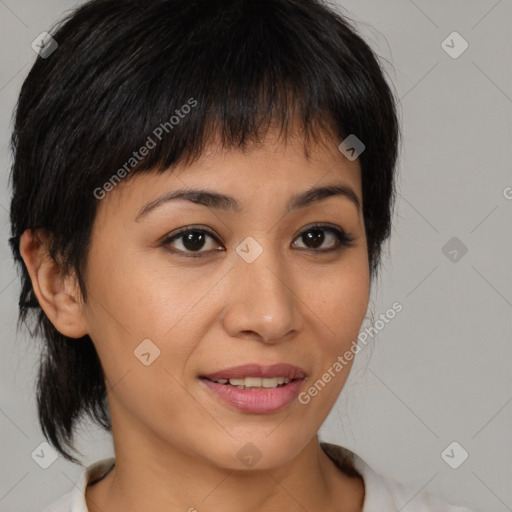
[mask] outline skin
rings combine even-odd
[[[258,415],[244,413],[223,403],[203,386],[197,376],[240,364],[286,362],[300,366],[308,373],[302,392],[322,376],[356,339],[367,308],[370,284],[363,211],[345,196],[332,196],[286,214],[285,205],[291,196],[318,185],[342,184],[352,189],[362,205],[360,162],[347,160],[337,148],[338,141],[326,137],[325,143],[311,145],[306,159],[301,137],[291,137],[286,143],[270,131],[262,144],[249,147],[247,151],[224,150],[214,142],[194,165],[177,167],[170,172],[135,175],[113,189],[99,203],[86,270],[87,302],[82,302],[73,275],[63,276],[45,251],[44,233],[25,232],[20,247],[41,306],[57,329],[69,337],[91,336],[106,374],[117,466],[108,476],[85,491],[89,512],[110,512],[192,510],[214,512],[255,511],[361,511],[364,498],[363,479],[350,477],[337,468],[320,447],[317,432],[337,400],[352,367],[350,362],[306,406],[296,401],[278,413]],[[193,186],[233,196],[244,206],[241,212],[215,209],[183,200],[165,203],[135,221],[141,208],[168,192]],[[218,239],[207,237],[199,258],[179,256],[160,244],[165,236],[190,225],[211,230]],[[327,230],[321,247],[314,249],[300,233],[314,223],[329,223],[355,238],[351,246],[327,253],[321,250],[336,246],[336,237]],[[258,258],[249,265],[234,250],[249,235],[264,249]],[[151,339],[161,354],[147,367],[133,353],[144,339]],[[244,467],[236,453],[250,441],[263,455],[253,468]],[[169,246],[186,252],[183,237]]]

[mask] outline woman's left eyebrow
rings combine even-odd
[[[237,212],[243,211],[243,207],[237,199],[214,191],[194,189],[172,191],[148,203],[142,207],[135,218],[136,223],[150,212],[165,204],[175,200],[184,200],[211,208],[215,209],[230,210]],[[286,208],[286,214],[292,210],[306,207],[312,204],[326,199],[333,196],[340,196],[346,198],[352,202],[358,210],[361,208],[360,200],[354,190],[346,184],[339,183],[330,185],[314,187],[293,196],[289,201]]]

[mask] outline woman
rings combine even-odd
[[[338,398],[352,366],[355,343],[367,309],[371,283],[377,273],[382,243],[389,237],[399,133],[395,101],[374,54],[345,19],[317,0],[127,0],[97,0],[83,4],[41,47],[41,54],[21,89],[13,136],[12,248],[22,270],[21,319],[28,320],[31,311],[46,346],[38,380],[38,412],[44,435],[62,455],[73,462],[73,431],[83,413],[113,433],[115,458],[101,460],[85,469],[76,488],[48,508],[47,512],[202,510],[215,511],[334,510],[346,512],[399,511],[415,491],[374,471],[361,457],[343,447],[319,442],[318,430]],[[467,511],[422,491],[404,510]]]

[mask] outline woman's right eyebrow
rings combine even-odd
[[[161,196],[142,207],[135,218],[137,222],[148,213],[165,204],[175,200],[186,200],[196,204],[203,205],[209,208],[217,209],[230,210],[240,212],[243,208],[240,202],[234,198],[221,193],[207,190],[191,189],[184,189],[170,192]]]
[[[215,209],[232,210],[238,212],[243,210],[242,204],[236,199],[230,196],[214,191],[195,189],[184,189],[170,192],[148,203],[142,207],[135,218],[136,223],[142,219],[142,218],[152,211],[165,204],[175,200],[184,200],[211,208]],[[312,204],[326,199],[333,196],[339,196],[347,198],[355,205],[358,210],[361,208],[361,203],[355,191],[348,185],[340,183],[323,186],[313,187],[297,194],[292,197],[288,203],[285,214],[295,209],[304,208]]]

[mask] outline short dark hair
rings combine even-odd
[[[220,132],[223,147],[242,148],[249,142],[258,141],[276,122],[285,136],[292,119],[300,119],[305,141],[328,132],[340,142],[352,133],[367,146],[359,158],[362,171],[363,209],[371,276],[377,275],[382,244],[389,236],[394,197],[394,176],[400,137],[396,100],[375,54],[358,34],[352,21],[321,0],[91,0],[73,11],[52,32],[59,47],[45,58],[38,57],[22,86],[16,110],[11,146],[13,153],[10,245],[21,271],[20,322],[28,322],[29,311],[36,317],[32,335],[42,335],[44,344],[37,384],[38,417],[45,437],[68,461],[79,462],[67,449],[73,447],[74,428],[81,417],[86,414],[106,430],[112,430],[102,366],[89,335],[74,341],[58,332],[39,305],[19,249],[22,232],[42,228],[51,234],[50,253],[64,273],[75,271],[84,301],[88,297],[84,273],[99,193],[112,178],[155,170],[163,172],[179,163],[191,164],[200,156],[213,135]],[[133,162],[133,151],[149,143],[150,136],[158,142],[145,157]]]

